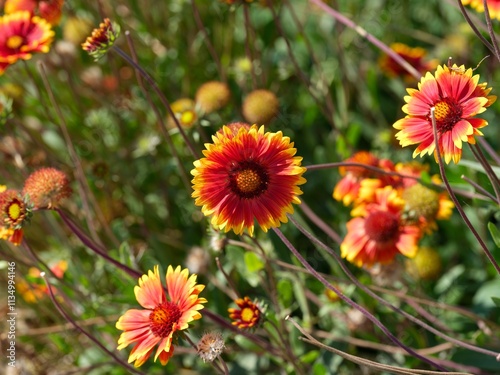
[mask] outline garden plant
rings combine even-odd
[[[113,374],[478,374],[500,374],[500,104],[500,1],[496,0],[212,0],[6,0],[0,2],[0,324],[1,374]]]

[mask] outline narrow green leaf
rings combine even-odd
[[[500,248],[500,231],[496,226],[496,225],[491,222],[488,223],[488,228],[493,239],[496,245],[496,246]]]

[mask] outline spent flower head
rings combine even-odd
[[[99,24],[99,28],[94,29],[91,34],[82,45],[83,50],[87,51],[96,61],[105,55],[114,44],[120,33],[120,28],[118,24],[111,22],[109,18],[105,18],[103,22]]]
[[[207,332],[201,338],[197,345],[197,352],[201,359],[205,362],[212,362],[221,355],[225,347],[224,339],[220,332]]]
[[[65,173],[55,168],[42,168],[32,173],[26,180],[23,189],[23,194],[28,196],[36,209],[48,208],[50,209],[58,206],[61,200],[70,196],[72,192],[72,190],[69,184],[69,180]]]

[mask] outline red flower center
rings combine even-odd
[[[375,211],[368,216],[365,220],[365,230],[367,235],[374,241],[382,243],[386,243],[396,239],[399,232],[399,218],[395,215],[389,212],[385,211]]]
[[[178,322],[182,314],[178,306],[171,302],[164,302],[156,307],[150,314],[149,318],[150,322],[150,327],[153,333],[157,336],[163,338],[168,337],[172,332],[173,325]]]
[[[268,175],[262,166],[252,161],[245,161],[239,163],[237,166],[232,168],[229,173],[229,185],[231,190],[236,194],[242,198],[254,198],[259,196],[267,190],[269,179]]]
[[[450,98],[444,98],[434,104],[436,124],[438,132],[443,133],[450,131],[461,118],[462,114],[462,108],[459,103]],[[430,116],[428,121],[431,121]]]

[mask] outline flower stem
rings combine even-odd
[[[416,358],[442,371],[446,371],[447,370],[427,358],[423,357],[414,350],[403,343],[388,330],[383,323],[382,323],[372,314],[363,307],[344,295],[340,290],[333,286],[319,273],[307,262],[278,228],[273,228],[274,231],[285,245],[287,246],[292,253],[309,272],[327,288],[334,292],[347,304],[361,312],[364,316],[370,320],[394,343]],[[294,223],[297,227],[298,223],[294,222]],[[292,220],[291,216],[288,217]]]
[[[100,248],[100,246],[93,242],[88,236],[84,234],[78,226],[60,209],[56,209],[61,218],[64,222],[71,230],[80,240],[83,244],[96,253],[114,265],[128,274],[132,277],[138,279],[143,275],[140,272],[136,271],[122,263],[114,259],[107,254],[104,249]]]
[[[47,286],[51,300],[56,308],[65,319],[71,324],[80,332],[87,337],[93,342],[102,350],[111,357],[118,363],[126,369],[136,374],[140,374],[144,375],[144,373],[137,370],[119,358],[119,357],[109,350],[96,338],[77,324],[75,320],[64,310],[55,297],[50,283],[45,275],[43,271],[40,275],[44,280]]]
[[[382,42],[364,29],[326,4],[320,0],[308,0],[333,17],[337,21],[354,30],[361,36],[388,55],[398,64],[410,74],[417,80],[421,79],[420,73],[410,64],[406,60],[400,56],[389,47]]]
[[[131,65],[134,69],[140,73],[142,77],[146,79],[160,99],[162,103],[174,121],[184,141],[188,147],[192,155],[196,159],[200,158],[198,151],[195,149],[175,115],[168,100],[151,76],[125,52],[115,45],[111,48],[121,57]]]
[[[486,255],[499,275],[500,275],[500,267],[482,239],[476,230],[473,226],[465,213],[449,183],[446,174],[439,144],[435,114],[435,107],[431,107],[430,111],[430,115],[432,122],[434,136],[435,150],[438,162],[441,177],[452,200],[460,215],[467,226],[471,231]]]
[[[367,294],[384,305],[396,312],[404,316],[409,320],[440,337],[459,346],[490,356],[497,356],[498,353],[469,344],[453,338],[430,326],[419,319],[395,306],[383,299],[360,282],[350,271],[336,252],[311,234],[304,228],[291,216],[289,216],[290,221],[312,242],[316,244],[325,250],[334,257],[343,271],[353,283]]]

